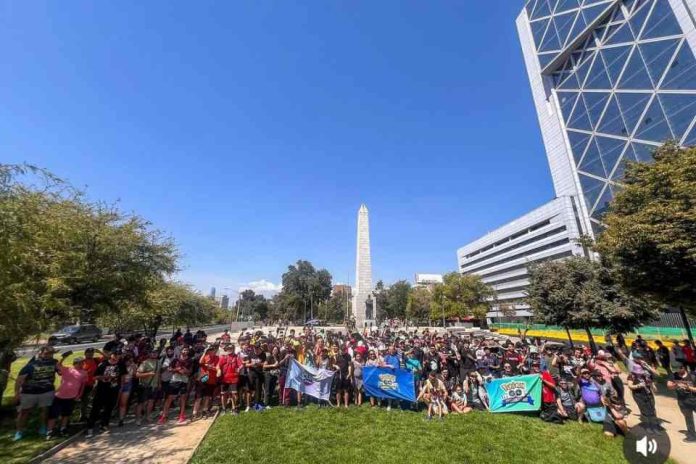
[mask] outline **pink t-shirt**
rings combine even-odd
[[[63,399],[74,399],[81,395],[84,386],[87,380],[87,372],[73,367],[68,367],[62,366],[60,369],[61,381],[60,385],[56,392],[55,397]]]

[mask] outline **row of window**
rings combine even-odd
[[[498,261],[481,266],[477,268],[467,270],[467,273],[472,273],[489,268],[525,257],[533,255],[559,246],[570,243],[570,238],[565,238],[560,240],[555,241],[543,246],[514,255]],[[464,268],[465,264],[460,267]]]
[[[475,264],[506,253],[512,250],[517,249],[530,244],[558,234],[562,232],[566,231],[566,226],[561,226],[537,236],[527,239],[516,244],[505,248],[490,254],[478,259],[465,263],[461,266],[468,266]]]
[[[528,228],[522,230],[505,238],[494,243],[469,254],[463,257],[467,259],[483,253],[496,247],[510,242],[518,238],[533,232],[541,228],[550,224],[550,219],[541,222],[536,224]]]

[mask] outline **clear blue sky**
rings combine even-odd
[[[356,215],[362,201],[370,208],[374,277],[388,282],[413,278],[414,273],[455,271],[457,248],[554,197],[514,22],[522,0],[396,1],[217,1],[177,2],[149,1],[2,1],[0,11],[0,161],[36,163],[86,189],[94,200],[119,201],[123,209],[136,212],[175,237],[184,255],[182,278],[207,291],[211,285],[235,287],[262,279],[277,284],[288,265],[301,257],[329,270],[337,281],[353,281]]]

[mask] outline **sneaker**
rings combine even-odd
[[[14,434],[13,441],[18,441],[22,439],[23,437],[23,432],[18,431]]]
[[[238,416],[239,414],[240,413],[236,410],[234,410],[233,412],[232,410],[232,415],[234,416]]]
[[[53,432],[52,430],[48,430],[46,434],[46,440],[49,441],[53,439]]]
[[[177,424],[182,425],[182,424],[186,424],[186,417],[184,415],[180,415],[178,419]]]
[[[388,412],[391,411],[391,407],[389,404],[386,409]]]
[[[689,443],[693,443],[696,442],[696,435],[687,435],[686,438],[683,439],[683,442]]]
[[[266,411],[267,410],[271,410],[271,406],[265,406]]]
[[[88,428],[85,437],[86,439],[90,439],[94,437],[94,431],[91,427],[89,430]]]
[[[250,411],[250,407],[248,405],[244,411],[245,412],[249,412]]]
[[[142,419],[136,419],[136,425],[138,426],[142,426]]]
[[[40,435],[47,435],[48,431],[46,426],[41,426],[40,428],[39,426],[38,433]]]
[[[221,409],[219,415],[222,416],[226,415],[226,409]]]
[[[167,421],[167,418],[163,415],[161,415],[158,420],[157,423],[159,425],[165,425]]]

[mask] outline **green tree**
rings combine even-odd
[[[590,329],[595,328],[606,329],[613,333],[624,333],[632,331],[643,324],[655,319],[659,314],[658,306],[649,300],[635,297],[626,292],[617,280],[611,269],[596,261],[583,257],[575,257],[560,261],[548,261],[530,266],[529,271],[528,302],[537,321],[549,325],[555,325],[570,329],[585,329],[593,347],[596,349]]]
[[[431,308],[433,296],[431,291],[427,288],[423,287],[418,287],[410,289],[406,309],[406,316],[409,320],[421,322],[429,320],[431,313]]]
[[[390,318],[387,316],[390,312],[389,305],[388,291],[384,284],[383,280],[379,280],[375,286],[374,292],[375,300],[377,308],[377,316],[379,321]]]
[[[439,321],[443,318],[472,316],[478,318],[484,318],[495,298],[495,292],[490,286],[483,282],[478,275],[463,275],[455,272],[443,275],[443,284],[436,284],[433,288],[433,297],[431,307],[431,319]]]
[[[620,189],[611,203],[608,212],[603,218],[606,228],[598,237],[596,249],[604,259],[611,262],[624,286],[636,294],[650,297],[666,305],[684,309],[696,316],[696,148],[681,148],[673,143],[667,143],[655,151],[653,163],[628,163],[624,176],[624,187]]]
[[[253,320],[265,320],[269,315],[269,303],[263,294],[256,294],[252,289],[248,289],[241,292],[239,302],[240,308],[240,314],[244,316],[244,318],[250,318]]]
[[[411,290],[411,284],[405,280],[400,280],[391,285],[386,292],[386,307],[383,311],[388,319],[399,318],[404,318],[406,314],[406,309],[408,302],[409,294]],[[378,305],[378,311],[382,310]]]
[[[313,310],[321,304],[329,299],[331,294],[332,275],[325,269],[317,270],[310,262],[303,260],[298,260],[295,265],[290,265],[287,272],[282,275],[282,295],[281,299],[284,305],[294,305],[294,311],[284,311],[288,314],[292,313],[292,319],[295,320],[299,319],[306,320]]]

